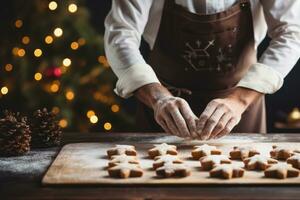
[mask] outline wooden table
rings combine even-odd
[[[35,176],[6,178],[5,180],[0,179],[0,199],[88,199],[247,199],[251,200],[262,199],[266,200],[271,199],[300,199],[300,186],[293,185],[285,186],[203,186],[199,187],[193,186],[176,187],[172,186],[155,187],[139,186],[114,186],[62,186],[50,187],[41,186],[40,181],[43,174],[36,174]],[[143,142],[153,140],[163,136],[165,134],[149,133],[145,134],[127,133],[66,133],[63,140],[64,143],[85,142],[94,142],[99,141],[103,142],[126,143]],[[273,134],[261,135],[253,134],[249,135],[243,134],[238,134],[238,136],[246,139],[250,138],[258,142],[300,142],[300,134]],[[54,154],[60,149],[56,148]]]

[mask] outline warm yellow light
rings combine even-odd
[[[67,67],[71,65],[72,62],[71,61],[69,58],[65,58],[63,61],[63,65]]]
[[[4,95],[6,95],[8,92],[9,91],[7,87],[5,86],[1,88],[1,93]]]
[[[90,111],[87,111],[86,115],[89,119],[90,118],[95,115],[95,112],[93,110],[88,110]]]
[[[36,49],[34,50],[34,54],[36,57],[40,57],[42,54],[42,50],[40,49]]]
[[[20,48],[22,49],[18,49],[17,54],[20,58],[21,57],[25,56],[26,53],[24,49]]]
[[[59,107],[55,106],[52,108],[52,112],[55,114],[58,114],[60,111]]]
[[[15,27],[17,28],[21,28],[23,25],[23,21],[19,19],[15,21]]]
[[[94,124],[98,122],[98,117],[95,115],[94,115],[90,117],[90,122]]]
[[[69,12],[73,13],[77,11],[77,5],[75,4],[70,4],[68,7]]]
[[[55,28],[54,32],[53,32],[56,37],[61,37],[63,34],[63,30],[60,28]]]
[[[120,108],[119,105],[115,104],[111,106],[111,108],[112,112],[116,112],[114,113],[119,112]]]
[[[62,128],[66,128],[68,125],[68,121],[65,119],[61,119],[59,122],[59,126]]]
[[[22,39],[22,43],[25,44],[29,44],[30,40],[31,39],[27,36],[24,36]]]
[[[56,2],[55,1],[51,1],[48,6],[50,10],[55,10],[58,6]]]
[[[86,44],[86,40],[83,38],[79,38],[78,41],[79,45],[83,46],[84,45]]]
[[[35,72],[34,78],[36,81],[40,81],[42,78],[42,74],[38,72],[36,74]]]
[[[104,56],[99,56],[98,59],[99,64],[100,63],[105,67],[109,67],[110,66],[108,62],[106,57]]]
[[[50,91],[54,93],[58,91],[59,89],[59,84],[55,83],[53,83],[52,85],[51,83],[50,90]]]
[[[104,129],[108,131],[109,130],[111,130],[112,126],[112,124],[108,122],[107,122],[105,123],[104,124]]]
[[[290,118],[293,120],[299,120],[300,118],[300,112],[299,108],[294,108],[290,114]]]
[[[19,48],[18,47],[14,47],[12,50],[12,54],[16,56],[18,55],[18,52]]]
[[[13,67],[13,65],[11,64],[6,64],[5,66],[5,70],[9,72],[10,71],[12,71]]]
[[[47,44],[51,44],[53,41],[53,37],[49,35],[45,37],[45,43]]]
[[[72,91],[67,91],[65,95],[66,99],[69,100],[73,100],[75,96],[74,92]]]
[[[70,46],[72,48],[70,49],[77,50],[79,48],[79,44],[76,42],[72,42]]]

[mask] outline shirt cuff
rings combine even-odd
[[[252,89],[262,93],[269,94],[275,93],[278,90],[282,87],[283,83],[283,77],[280,73],[268,66],[264,64],[260,63],[256,63],[251,66],[249,70],[246,74],[240,81],[237,85],[237,86]]]
[[[115,90],[114,90],[117,95],[124,98],[128,98],[133,95],[133,92],[137,89],[147,84],[154,83],[160,83],[155,73],[152,68],[152,67],[145,63],[138,63],[140,64],[135,64],[129,67],[122,75],[117,82]]]

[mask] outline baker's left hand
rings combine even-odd
[[[207,106],[197,121],[197,129],[198,135],[200,135],[202,140],[212,139],[219,138],[231,132],[232,129],[237,125],[240,120],[243,113],[252,102],[262,95],[262,93],[249,89],[239,87],[233,91],[233,93],[224,98],[214,99],[210,102],[209,102]]]

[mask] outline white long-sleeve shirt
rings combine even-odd
[[[160,24],[164,2],[164,0],[113,0],[111,9],[105,21],[105,49],[108,60],[114,72],[118,78],[115,91],[119,96],[126,98],[132,95],[135,90],[149,83],[160,83],[153,69],[146,63],[139,50],[142,35],[152,50],[154,45]],[[300,57],[300,0],[250,0],[252,13],[255,39],[255,48],[259,45],[267,33],[272,39],[269,46],[258,61],[248,71],[237,86],[249,88],[264,93],[274,93],[282,86],[284,77],[289,73]],[[198,12],[212,13],[221,11],[231,6],[237,0],[223,0],[223,4],[213,2],[222,0],[176,0],[176,3],[181,5],[191,12]]]

